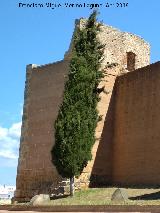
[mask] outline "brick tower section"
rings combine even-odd
[[[147,66],[117,78],[116,83],[116,93],[115,116],[116,117],[115,124],[115,130],[113,148],[113,161],[112,182],[115,184],[119,184],[123,186],[132,186],[136,185],[143,186],[160,186],[160,161],[159,157],[160,143],[160,115],[159,111],[160,107],[160,62],[157,63]]]
[[[61,178],[58,174],[55,168],[51,162],[51,149],[54,143],[54,122],[57,116],[60,103],[62,102],[63,91],[64,87],[65,75],[67,74],[68,66],[68,61],[63,61],[52,64],[37,67],[34,65],[28,65],[27,68],[24,105],[24,109],[22,123],[22,127],[20,148],[19,153],[20,153],[19,158],[17,173],[16,185],[15,200],[20,201],[27,201],[36,194],[43,193],[47,193],[50,187],[53,183],[55,184],[61,180]]]
[[[78,186],[83,187],[88,187],[105,186],[112,183],[112,177],[113,145],[114,131],[115,119],[114,115],[115,105],[115,90],[114,86],[115,82],[117,76],[130,72],[131,72],[135,69],[148,65],[150,62],[150,48],[149,44],[139,37],[135,35],[128,33],[122,32],[110,26],[102,25],[99,33],[98,38],[101,43],[105,45],[104,58],[101,68],[105,71],[105,76],[99,85],[100,88],[104,86],[104,91],[100,95],[101,100],[98,104],[97,108],[99,113],[102,117],[102,121],[98,122],[97,127],[95,131],[95,135],[96,141],[92,149],[92,159],[84,169],[80,177],[76,180]],[[86,20],[82,19],[76,24],[81,28],[85,27]],[[69,49],[68,56],[71,51]]]
[[[26,82],[24,100],[24,108],[22,122],[21,139],[19,153],[19,158],[17,171],[16,188],[14,199],[18,201],[27,201],[36,194],[43,193],[49,193],[50,187],[54,185],[56,186],[62,179],[58,174],[56,169],[51,162],[51,149],[54,144],[54,123],[58,113],[59,107],[62,102],[65,80],[65,76],[67,76],[69,63],[71,56],[72,43],[71,41],[70,49],[65,55],[64,60],[59,62],[42,66],[30,65],[27,66]],[[112,27],[103,25],[99,34],[98,37],[101,43],[106,45],[104,55],[104,60],[102,64],[102,70],[105,70],[106,76],[102,80],[99,86],[100,87],[104,86],[104,92],[100,93],[101,99],[97,107],[99,113],[102,117],[102,119],[98,124],[95,132],[96,142],[92,150],[92,159],[84,170],[81,175],[76,181],[80,187],[86,187],[91,186],[108,184],[111,180],[112,174],[112,150],[114,126],[114,83],[117,76],[119,75],[147,65],[150,63],[149,50],[150,49],[149,44],[139,37],[132,34],[122,32]],[[76,22],[76,27],[84,27],[86,22],[83,18]]]

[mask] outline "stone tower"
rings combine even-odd
[[[36,194],[41,193],[48,193],[52,185],[56,186],[62,179],[51,162],[51,149],[54,144],[54,122],[57,116],[60,104],[61,104],[64,90],[65,78],[68,72],[69,63],[71,55],[72,41],[70,47],[63,60],[58,62],[44,65],[35,65],[33,64],[27,65],[26,72],[26,77],[24,99],[24,105],[22,123],[21,137],[19,153],[19,158],[17,171],[16,190],[14,199],[18,201],[27,201]],[[112,182],[112,148],[113,140],[115,115],[114,117],[115,103],[114,86],[116,77],[135,70],[136,69],[149,65],[150,61],[150,45],[138,36],[128,33],[122,32],[110,26],[102,25],[98,37],[101,43],[106,45],[104,53],[104,60],[101,68],[105,70],[106,76],[102,80],[99,86],[104,86],[104,91],[101,95],[101,100],[98,104],[98,109],[99,113],[102,117],[102,119],[98,124],[95,132],[96,140],[92,150],[92,159],[88,164],[81,175],[76,181],[77,186],[85,187],[95,185],[106,185]],[[84,27],[86,22],[84,19],[76,20],[76,27]]]

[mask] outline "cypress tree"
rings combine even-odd
[[[74,36],[73,43],[72,56],[69,69],[68,80],[66,81],[62,105],[60,107],[59,113],[55,123],[55,145],[52,149],[52,161],[60,175],[66,178],[70,178],[70,194],[73,195],[74,189],[74,176],[78,177],[82,172],[84,167],[86,167],[87,163],[92,157],[91,153],[92,147],[95,141],[95,129],[99,118],[96,107],[99,100],[98,85],[103,75],[102,71],[100,71],[100,67],[102,59],[104,46],[100,44],[97,38],[97,34],[100,30],[100,24],[96,23],[97,12],[93,11],[86,23],[86,26],[82,29],[77,29]]]

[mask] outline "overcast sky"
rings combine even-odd
[[[152,63],[159,60],[160,56],[160,29],[159,25],[160,15],[160,0],[154,0],[150,1],[142,0],[129,0],[117,1],[113,0],[105,1],[73,1],[69,0],[64,1],[60,0],[55,1],[49,0],[0,0],[0,59],[1,63],[0,68],[0,184],[15,184],[20,132],[23,103],[24,86],[25,80],[26,65],[32,63],[41,65],[44,64],[51,63],[58,60],[62,60],[65,52],[68,49],[70,41],[74,28],[74,20],[81,17],[88,17],[92,10],[93,4],[102,3],[99,9],[100,13],[98,18],[106,24],[111,25],[123,31],[127,31],[139,35],[151,44],[151,61]],[[83,4],[81,8],[76,7],[75,3]],[[25,7],[28,3],[32,3],[32,7]],[[124,7],[117,3],[126,3]],[[73,7],[68,7],[70,3],[74,4]]]

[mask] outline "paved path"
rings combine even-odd
[[[0,213],[40,213],[36,211],[12,211],[0,210]],[[134,211],[130,212],[118,212],[121,213],[134,213],[132,212]],[[99,212],[102,213],[111,213],[109,212]],[[144,213],[151,213],[149,212],[142,212]],[[47,212],[40,212],[43,213],[49,213]],[[140,212],[134,212],[135,213],[142,213]],[[93,213],[93,212],[86,212],[89,213]],[[60,212],[63,213],[67,213],[65,212]],[[85,213],[83,212],[78,212],[81,213]],[[118,213],[116,212],[111,212],[114,213]],[[76,212],[72,212],[70,213],[74,213]],[[95,211],[94,213],[97,213]]]

